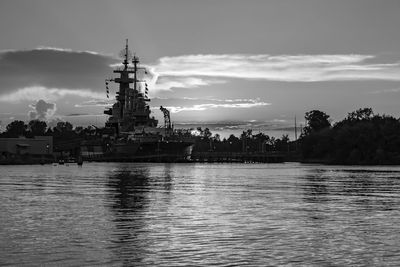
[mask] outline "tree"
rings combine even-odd
[[[205,128],[203,134],[203,135],[205,139],[209,139],[212,135],[211,130],[210,132],[209,128]]]
[[[214,135],[214,141],[219,142],[221,141],[220,136],[218,133]]]
[[[307,124],[308,125],[304,127],[304,135],[308,135],[312,133],[321,131],[322,130],[331,126],[329,119],[329,115],[321,111],[317,110],[313,110],[305,113],[305,117]]]
[[[47,126],[46,122],[38,120],[32,120],[28,123],[28,127],[33,136],[41,136],[45,134]]]
[[[24,135],[26,131],[27,127],[27,125],[22,121],[18,121],[16,120],[7,125],[6,130],[6,134],[10,137],[18,137]]]
[[[290,140],[288,134],[283,134],[281,138],[281,140],[284,144],[288,144]]]
[[[374,116],[374,114],[371,108],[361,108],[357,110],[350,113],[348,113],[347,119],[351,121],[367,120],[373,118]]]
[[[289,140],[290,142],[289,136],[286,134],[282,135],[281,139],[279,139],[275,140],[275,149],[278,151],[288,151],[289,149]]]
[[[73,127],[73,125],[71,123],[67,122],[62,122],[62,121],[57,123],[56,128],[59,132],[68,132],[72,131]]]
[[[201,127],[197,127],[197,129],[196,129],[199,135],[199,136],[203,136],[203,131]]]

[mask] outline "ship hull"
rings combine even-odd
[[[192,151],[193,144],[184,142],[159,142],[157,143],[142,143],[139,148],[137,152],[132,156],[137,157],[151,158],[159,161],[167,162],[171,161],[190,160],[190,158]]]
[[[159,142],[141,142],[117,143],[112,145],[111,149],[104,148],[102,155],[98,155],[95,157],[86,158],[85,160],[97,161],[120,162],[190,162],[193,145],[191,142],[185,142],[175,141],[173,142],[161,141]]]

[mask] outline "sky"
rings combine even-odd
[[[2,129],[12,120],[43,119],[50,124],[59,120],[69,121],[76,125],[103,125],[107,117],[101,113],[114,100],[106,98],[104,80],[113,77],[112,68],[121,61],[118,55],[128,38],[130,48],[149,71],[148,81],[153,115],[162,122],[161,104],[171,110],[171,118],[175,124],[190,127],[209,126],[213,132],[225,134],[249,128],[272,135],[286,133],[293,137],[294,118],[304,126],[304,112],[316,109],[326,112],[334,123],[342,119],[350,112],[363,107],[371,107],[377,113],[400,117],[398,105],[400,98],[400,1],[396,0],[259,0],[242,1],[238,0],[149,0],[137,1],[73,0],[69,1],[53,0],[1,0],[0,5],[0,119]],[[111,95],[115,94],[115,85],[111,90]]]

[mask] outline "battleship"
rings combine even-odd
[[[158,120],[151,116],[152,112],[148,103],[152,100],[149,97],[149,89],[145,79],[147,72],[146,68],[141,66],[138,57],[132,54],[128,47],[128,39],[124,48],[119,55],[123,58],[122,65],[112,70],[120,77],[105,79],[107,99],[110,97],[110,83],[115,83],[118,87],[115,98],[116,100],[111,107],[106,109],[103,113],[109,116],[105,126],[109,133],[105,139],[103,138],[101,152],[99,158],[106,161],[154,161],[173,162],[190,160],[191,153],[194,143],[194,139],[189,130],[178,129],[174,129],[170,116],[169,110],[161,105],[160,110],[163,114],[164,118],[164,126],[158,127]]]

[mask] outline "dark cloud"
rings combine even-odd
[[[37,85],[43,86],[49,88],[88,89],[95,91],[104,91],[104,79],[110,75],[112,71],[110,65],[118,62],[113,57],[89,52],[81,52],[52,48],[42,48],[38,49],[19,51],[6,51],[0,52],[0,94],[10,93],[16,89]]]
[[[28,115],[30,119],[47,120],[49,119],[55,114],[56,110],[56,104],[52,103],[48,103],[43,100],[39,100],[37,103],[30,106],[33,110],[29,111]]]

